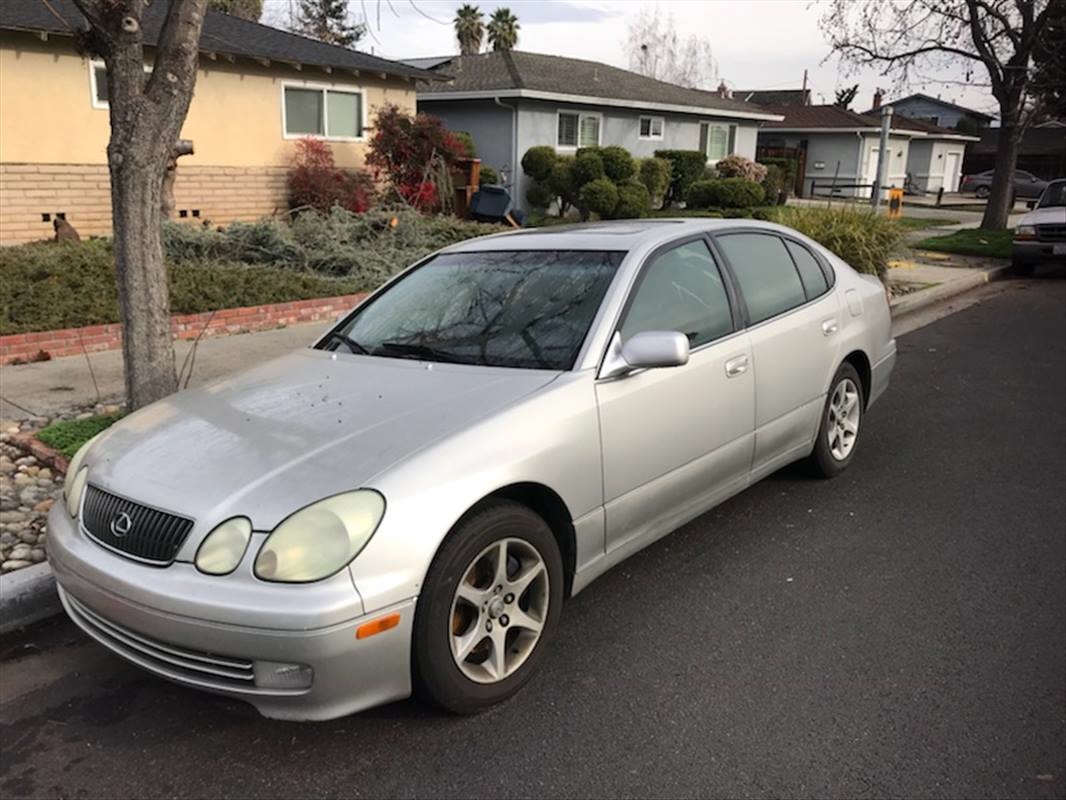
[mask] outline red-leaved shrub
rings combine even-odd
[[[436,177],[449,171],[456,160],[466,156],[466,144],[446,130],[440,118],[423,113],[413,116],[392,105],[385,105],[376,115],[366,160],[367,165],[372,169],[376,180],[386,180],[411,206],[424,211],[435,210],[440,204]]]
[[[373,183],[369,174],[361,170],[346,170],[336,166],[330,146],[324,141],[308,136],[297,142],[293,164],[288,173],[289,203],[291,209],[310,208],[328,212],[335,205],[356,213],[363,213],[371,206],[373,197]]]

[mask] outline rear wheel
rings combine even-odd
[[[814,450],[810,458],[810,465],[817,475],[828,478],[834,477],[846,469],[854,456],[859,441],[864,405],[864,398],[861,380],[855,368],[845,361],[837,371],[828,394]]]
[[[542,518],[524,506],[507,501],[492,501],[463,521],[446,539],[430,568],[416,614],[413,645],[414,680],[423,696],[450,712],[463,714],[474,713],[511,697],[532,677],[545,655],[559,619],[562,600],[563,571],[560,553],[553,534]]]
[[[975,196],[980,199],[986,199],[990,194],[990,187],[984,185],[978,186],[975,190]]]

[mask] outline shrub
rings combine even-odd
[[[38,431],[37,436],[41,441],[62,453],[70,460],[82,446],[96,435],[109,427],[123,416],[122,412],[108,415],[99,415],[81,419],[58,421],[51,424]]]
[[[326,212],[335,205],[357,213],[362,213],[370,207],[373,194],[373,186],[370,176],[365,171],[341,169],[335,166],[333,154],[329,144],[318,139],[308,137],[299,140],[296,144],[293,163],[288,173],[289,205],[291,209],[310,208]]]
[[[521,160],[521,165],[524,172],[534,179],[544,181],[548,179],[557,158],[555,150],[549,146],[535,146],[526,151]]]
[[[461,145],[461,150],[460,155],[470,158],[477,158],[477,153],[476,146],[471,134],[466,131],[449,131],[448,133],[454,141]]]
[[[758,161],[766,167],[774,166],[778,167],[782,173],[782,187],[790,194],[795,183],[796,177],[798,170],[798,160],[790,158],[764,157]]]
[[[386,105],[377,112],[373,126],[373,133],[366,156],[366,163],[374,172],[375,180],[385,180],[408,203],[418,209],[427,210],[441,207],[451,202],[450,171],[457,158],[465,157],[465,145],[446,130],[439,118],[423,113],[413,116],[393,105]]]
[[[482,164],[480,169],[479,186],[490,185],[499,185],[499,175],[496,169],[490,166]]]
[[[635,173],[635,162],[629,151],[620,146],[613,145],[603,148],[600,152],[606,176],[617,184],[626,183]]]
[[[687,206],[691,208],[707,208],[718,205],[718,199],[717,186],[719,182],[717,179],[704,179],[692,183],[688,188],[684,198]]]
[[[689,187],[692,183],[700,179],[706,167],[706,156],[698,150],[659,150],[654,153],[655,157],[668,160],[671,164],[671,180],[664,204],[680,202],[685,197]]]
[[[614,211],[619,199],[619,191],[615,184],[605,177],[601,177],[583,184],[580,191],[580,205],[584,212],[590,212],[595,213],[605,218],[609,217]],[[577,159],[575,164],[581,160]]]
[[[718,177],[723,178],[739,178],[760,184],[766,176],[766,167],[738,154],[733,154],[719,160],[715,166]]]
[[[646,216],[650,209],[650,198],[648,190],[641,182],[633,180],[619,186],[617,192],[617,202],[609,216],[616,219],[637,218]]]
[[[690,186],[686,199],[687,204],[695,208],[704,208],[713,207],[746,209],[757,205],[763,201],[764,190],[761,184],[739,178],[728,178],[724,179],[698,181]]]
[[[671,162],[665,159],[655,157],[644,159],[640,162],[639,173],[640,180],[649,193],[651,207],[660,208],[670,184],[671,168]]]
[[[783,183],[783,177],[782,170],[776,165],[768,165],[766,168],[766,174],[761,183],[764,191],[764,203],[768,205],[775,206],[779,204],[780,195]]]
[[[557,158],[549,175],[548,184],[552,191],[559,200],[559,213],[562,217],[569,208],[578,204],[580,186],[577,182],[574,168],[575,158],[571,156],[562,156]]]
[[[546,210],[556,198],[556,194],[549,185],[539,180],[535,179],[530,182],[526,192],[526,199],[530,206],[541,211]]]
[[[583,186],[588,183],[605,177],[605,172],[603,160],[599,153],[587,148],[578,151],[575,156],[573,170],[574,178],[578,186]]]
[[[784,207],[778,209],[776,221],[806,235],[829,249],[857,270],[883,279],[888,267],[888,258],[902,239],[902,230],[888,219],[869,210],[842,208],[837,209]]]

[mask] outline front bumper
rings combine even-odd
[[[1012,262],[1016,264],[1032,264],[1047,263],[1066,264],[1066,242],[1048,242],[1036,240],[1014,240],[1012,247]]]
[[[322,587],[265,585],[256,590],[280,593],[288,604],[299,606],[299,616],[265,616],[247,608],[244,621],[235,618],[234,607],[249,600],[226,590],[225,583],[200,574],[192,565],[176,562],[166,569],[139,564],[110,552],[91,541],[67,515],[62,503],[55,503],[49,515],[49,559],[55,573],[61,599],[71,619],[88,634],[124,658],[157,675],[182,684],[247,701],[268,718],[325,721],[410,695],[410,644],[415,602],[413,598],[364,616],[361,602],[344,570],[335,588],[325,592]],[[283,688],[263,686],[259,676],[268,672],[271,664],[305,665],[313,671],[309,687]],[[392,612],[400,612],[400,625],[377,635],[357,640],[358,625]],[[350,592],[349,616],[337,605],[337,592],[343,590],[342,581],[347,581]],[[190,586],[196,593],[195,615],[190,615]],[[182,593],[169,598],[167,588],[172,582]]]

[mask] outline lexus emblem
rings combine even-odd
[[[117,538],[122,538],[128,534],[132,527],[132,520],[129,514],[125,512],[121,512],[112,519],[109,526],[112,534]]]

